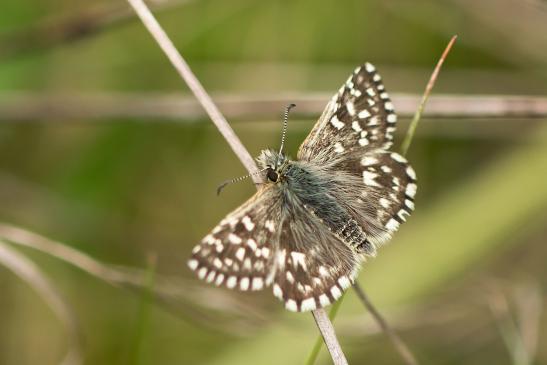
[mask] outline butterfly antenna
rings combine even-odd
[[[218,186],[217,191],[217,195],[219,195],[224,188],[225,187],[230,184],[239,182],[248,178],[256,175],[266,170],[267,169],[263,169],[250,174],[243,176],[224,181],[223,183]]]
[[[281,146],[279,152],[280,156],[283,151],[286,134],[288,122],[288,115],[291,109],[296,106],[293,102],[286,107],[284,114],[282,131]],[[277,161],[276,164],[277,166]]]

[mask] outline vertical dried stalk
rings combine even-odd
[[[382,331],[387,335],[393,344],[395,348],[402,358],[407,365],[417,365],[418,363],[416,359],[410,350],[398,335],[389,325],[379,312],[373,305],[364,291],[359,284],[355,281],[353,288],[358,297],[365,306],[379,326]]]
[[[196,98],[201,104],[213,122],[250,174],[256,172],[257,168],[253,159],[241,142],[199,81],[195,76],[188,65],[157,21],[145,3],[141,0],[128,0],[140,19],[168,58],[171,62],[173,66],[194,94]],[[257,183],[261,182],[261,177],[257,176],[252,176],[254,181]]]
[[[141,0],[128,0],[128,1],[152,36],[169,59],[181,77],[187,84],[198,100],[202,105],[215,125],[219,130],[251,175],[258,170],[252,158],[240,141],[201,84],[194,75],[185,61],[154,17],[145,3]],[[343,365],[347,363],[337,339],[331,322],[323,309],[313,310],[313,316],[336,365]],[[261,177],[257,175],[253,175],[254,182],[261,182]]]
[[[421,117],[423,110],[431,92],[435,83],[441,67],[457,38],[457,35],[454,35],[449,42],[439,60],[430,78],[423,95],[422,99],[414,116],[412,120],[404,140],[401,146],[402,155],[406,155],[409,148],[412,140],[419,121]]]

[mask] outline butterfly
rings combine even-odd
[[[390,151],[397,120],[393,105],[374,66],[368,62],[356,69],[330,101],[316,124],[300,147],[295,161],[281,151],[266,149],[256,158],[265,180],[255,195],[221,221],[193,250],[187,265],[202,279],[219,286],[253,292],[271,286],[275,297],[284,302],[285,308],[291,311],[308,311],[327,306],[337,300],[354,281],[364,260],[375,255],[378,247],[385,243],[413,211],[416,191],[416,174],[405,158],[398,153]]]

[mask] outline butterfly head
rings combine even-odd
[[[266,173],[266,180],[269,182],[273,182],[275,183],[280,181],[284,175],[289,163],[289,159],[282,153],[273,150],[267,149],[269,150],[263,150],[257,159],[259,166],[260,170],[264,170]]]

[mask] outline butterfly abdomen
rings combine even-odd
[[[326,227],[330,231],[343,242],[360,253],[374,254],[374,248],[367,240],[366,234],[358,223],[353,219],[349,213],[337,200],[333,193],[338,187],[335,180],[303,164],[296,163],[292,163],[287,170],[286,177],[285,195],[292,196],[286,201],[290,204],[298,204],[313,216],[319,219]],[[288,205],[286,209],[292,209]]]

